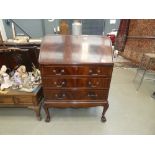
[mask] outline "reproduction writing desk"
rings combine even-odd
[[[40,68],[42,76],[42,81],[44,96],[44,107],[46,114],[46,122],[50,122],[50,116],[48,108],[83,108],[99,106],[104,106],[103,111],[101,119],[104,123],[106,121],[105,114],[109,106],[108,101],[108,96],[110,85],[113,68],[112,53],[112,48],[110,39],[108,37],[98,36],[91,36],[83,35],[79,36],[63,35],[54,35],[52,36],[46,36],[42,41],[40,53],[39,58]]]

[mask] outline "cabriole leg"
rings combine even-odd
[[[109,106],[108,101],[107,103],[103,105],[103,110],[101,120],[102,122],[106,122],[106,119],[105,114]]]

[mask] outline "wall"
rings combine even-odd
[[[112,29],[118,29],[119,28],[120,20],[121,19],[116,19],[116,23],[114,24],[110,24],[110,19],[106,19],[104,25],[105,25],[104,28],[105,26],[104,33],[106,34],[110,32],[111,32]]]
[[[50,34],[54,34],[54,27],[60,26],[59,25],[60,19],[55,19],[54,21],[50,22],[49,23],[48,19],[44,19],[45,29],[45,33],[46,35]]]
[[[59,24],[59,20],[57,20],[57,19],[52,22],[50,22],[46,19],[13,19],[16,23],[33,38],[40,38],[47,34],[54,34],[53,27],[54,26],[58,26]],[[13,36],[12,37],[12,32],[11,23],[9,24],[6,23],[6,20],[3,19],[4,26],[5,28],[6,34],[8,38],[12,38]],[[19,34],[23,34],[23,33],[17,26],[16,28],[16,32],[17,36]]]
[[[23,28],[28,34],[34,38],[38,38],[42,37],[43,33],[42,31],[42,27],[41,23],[42,24],[40,19],[34,19],[36,20],[32,19],[13,19],[21,28],[22,26],[22,30]],[[8,38],[12,38],[12,32],[11,23],[8,25],[5,21],[4,19],[3,22],[5,27],[6,33],[8,37]],[[16,32],[17,36],[19,34],[23,34],[23,33],[17,26],[16,28]]]
[[[54,21],[50,22],[49,23],[48,19],[12,19],[21,27],[33,38],[40,38],[48,34],[54,34],[54,32],[53,28],[58,26],[60,21],[60,19],[55,19]],[[81,20],[83,25],[82,30],[83,34],[98,35],[102,35],[104,30],[104,34],[106,34],[110,32],[113,28],[117,29],[119,24],[119,19],[116,20],[116,24],[110,24],[110,20],[108,19],[83,19]],[[11,23],[10,25],[6,23],[6,20],[3,20],[4,25],[7,37],[10,38],[12,38],[12,32]],[[72,30],[71,26],[72,26],[73,19],[67,19],[70,28],[70,32]],[[16,28],[17,35],[18,34],[24,33],[18,28]]]
[[[104,24],[104,19],[84,19],[86,20],[82,20],[82,34],[91,35],[102,35],[104,30],[104,26],[103,22]]]
[[[102,35],[103,33],[104,27],[103,29],[104,24],[102,23],[104,23],[104,19],[80,19],[80,21],[82,24],[82,34],[85,35]],[[72,33],[72,23],[75,21],[72,19],[67,19],[67,23],[69,24],[70,32],[71,35]]]
[[[120,19],[116,19],[116,23],[114,24],[110,24],[110,19],[81,19],[82,25],[82,34],[91,35],[102,35],[104,31],[104,33],[105,35],[110,32],[113,30],[111,29],[118,29],[120,23]],[[72,29],[72,24],[73,20],[72,19],[68,19],[70,20],[67,20],[69,24],[70,29]]]

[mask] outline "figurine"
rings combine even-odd
[[[7,70],[7,68],[4,64],[1,68],[0,73],[1,79],[1,83],[0,90],[3,90],[8,88],[12,86],[12,83],[9,76],[6,72]]]
[[[21,79],[22,80],[23,80],[28,77],[28,72],[27,74],[26,67],[23,65],[22,65],[17,69],[17,73],[18,72]]]
[[[23,86],[23,82],[24,84],[26,80],[27,82],[28,74],[26,71],[26,67],[23,65],[21,65],[16,71],[14,75],[13,76],[14,85],[13,83],[14,87],[15,90],[16,86],[18,88],[22,88]]]
[[[32,65],[34,66],[32,67],[33,69],[31,77],[31,81],[35,84],[40,84],[41,82],[41,75],[40,70],[35,67],[33,63]]]
[[[31,92],[40,84],[41,80],[41,75],[39,70],[33,65],[33,70],[32,72],[28,72],[26,71],[26,67],[23,65],[21,65],[21,66],[17,68],[13,76],[12,77],[13,84],[12,85],[12,89],[19,89],[19,91],[22,91]]]
[[[14,87],[15,88],[22,87],[22,83],[20,73],[19,74],[18,70],[16,70],[13,76],[14,85],[13,83]]]

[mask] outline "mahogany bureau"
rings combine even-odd
[[[54,35],[52,36],[47,36],[43,39],[40,52],[39,59],[41,73],[42,77],[42,81],[44,96],[44,104],[43,106],[46,113],[46,122],[50,122],[50,117],[49,108],[83,108],[99,106],[103,106],[103,111],[101,119],[104,123],[106,121],[105,114],[109,106],[108,101],[108,96],[110,85],[113,68],[112,53],[112,48],[110,39],[108,37],[98,36],[83,35],[79,36],[63,35]]]

